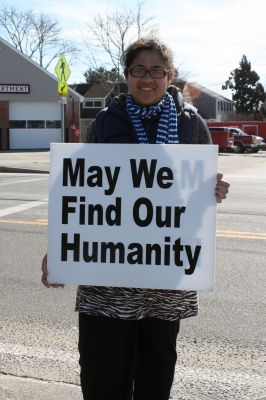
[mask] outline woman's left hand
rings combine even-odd
[[[221,203],[223,199],[225,199],[229,191],[230,184],[222,179],[223,178],[223,174],[221,173],[217,173],[217,181],[215,189],[215,195],[217,203]]]

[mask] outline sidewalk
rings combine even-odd
[[[33,150],[29,151],[0,151],[0,173],[32,173],[47,174],[49,173],[50,151]]]
[[[56,382],[51,382],[39,381],[34,379],[1,375],[0,373],[0,400],[69,400],[82,400],[82,395],[80,386],[73,385]]]

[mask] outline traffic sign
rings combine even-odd
[[[64,96],[66,96],[68,93],[68,84],[64,82],[59,82],[58,85],[58,94]]]
[[[71,73],[71,71],[63,53],[61,56],[55,67],[55,71],[57,75],[59,82],[64,83],[66,83]]]

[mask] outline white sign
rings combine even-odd
[[[51,148],[48,235],[48,263],[50,283],[80,284],[106,286],[192,290],[213,290],[214,284],[216,213],[215,191],[217,167],[217,146],[204,145],[112,144],[52,144]]]
[[[30,93],[30,85],[28,84],[1,84],[0,82],[0,93],[22,93],[26,94]]]

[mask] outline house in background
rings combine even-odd
[[[0,149],[49,149],[50,142],[62,142],[64,133],[64,141],[79,141],[78,137],[80,121],[80,104],[83,100],[83,97],[72,89],[70,89],[67,97],[67,104],[63,105],[59,103],[58,86],[58,82],[55,76],[44,69],[38,64],[0,37]],[[62,133],[62,125],[65,129]]]
[[[114,97],[119,93],[127,93],[127,85],[123,82],[119,84],[112,82],[108,81],[101,83],[101,82],[89,84],[87,83],[71,85],[72,89],[74,90],[84,97],[84,99],[80,107],[80,118],[81,142],[84,142],[85,140],[86,131],[99,111],[109,105],[113,97]]]
[[[189,92],[192,104],[196,107],[199,113],[205,120],[210,121],[222,121],[226,120],[229,115],[235,110],[234,101],[231,100],[215,92],[196,83],[191,83],[187,82],[187,89]]]

